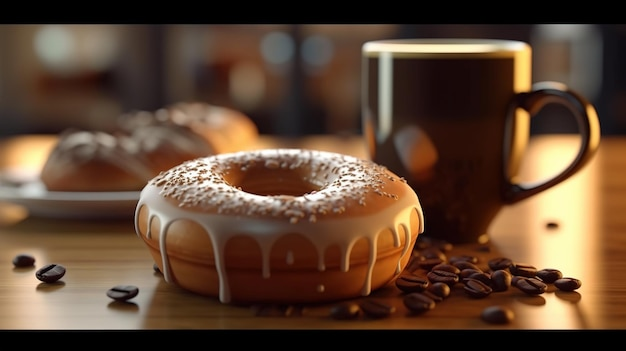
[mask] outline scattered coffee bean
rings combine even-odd
[[[506,291],[510,288],[512,280],[512,275],[507,271],[503,269],[499,269],[494,271],[491,275],[491,286],[494,292],[501,292]]]
[[[487,244],[483,244],[476,248],[476,251],[481,252],[491,252],[491,247]]]
[[[459,277],[461,280],[465,278],[467,278],[471,275],[475,273],[482,273],[482,270],[470,268],[467,268],[460,271]]]
[[[351,302],[345,302],[332,306],[330,312],[330,316],[334,319],[341,320],[345,320],[356,319],[360,314],[360,308],[358,304]]]
[[[512,275],[533,278],[536,276],[537,272],[537,268],[531,265],[523,263],[514,263],[510,265],[509,270]]]
[[[533,295],[538,295],[544,293],[547,289],[547,285],[540,280],[535,278],[521,277],[516,281],[515,287],[528,294]]]
[[[456,262],[469,262],[474,264],[478,263],[478,257],[469,255],[460,255],[458,256],[453,256],[449,258],[449,262],[453,264]]]
[[[491,306],[484,308],[481,314],[481,318],[486,322],[492,324],[506,324],[511,322],[514,318],[514,312],[510,309],[506,307],[500,306]]]
[[[554,285],[560,290],[565,291],[573,291],[581,287],[582,283],[579,279],[574,278],[570,277],[563,277],[565,278],[561,278],[554,281]]]
[[[396,279],[395,284],[398,288],[404,292],[410,293],[411,292],[421,292],[425,290],[429,286],[430,282],[426,278],[410,273],[403,273]]]
[[[13,258],[12,262],[15,267],[29,267],[33,266],[35,262],[35,258],[32,256],[28,254],[18,254]]]
[[[493,271],[507,269],[514,263],[511,259],[504,257],[498,257],[492,259],[488,261],[488,265],[491,270]]]
[[[473,263],[465,261],[456,261],[453,263],[451,263],[462,271],[465,269],[474,269],[480,271],[484,271],[481,269]]]
[[[436,303],[433,299],[426,295],[421,293],[410,293],[404,296],[403,301],[404,305],[413,313],[423,313],[436,307]]]
[[[363,313],[369,317],[374,318],[384,318],[389,316],[395,312],[396,310],[395,306],[381,300],[371,298],[363,300],[359,303],[360,308]]]
[[[420,251],[420,256],[424,259],[433,259],[433,258],[441,260],[443,262],[447,260],[447,255],[446,257],[445,253],[438,249],[434,248],[430,248]]]
[[[433,258],[426,258],[418,261],[418,263],[419,267],[426,270],[430,270],[435,266],[440,264],[444,262],[445,261],[440,258],[435,257]]]
[[[517,276],[512,276],[511,279],[511,286],[516,286],[517,282],[521,279],[525,277]]]
[[[551,229],[557,229],[559,227],[559,223],[555,221],[548,221],[546,224],[546,228]]]
[[[159,267],[155,262],[153,265],[153,270],[157,273],[162,273]]]
[[[427,287],[425,293],[429,293],[436,296],[441,298],[442,300],[446,298],[450,295],[451,291],[451,289],[449,285],[441,282],[436,282]]]
[[[106,295],[111,298],[117,301],[123,302],[133,298],[138,295],[139,290],[138,287],[131,285],[117,285],[107,291]]]
[[[420,293],[430,298],[437,303],[440,302],[441,302],[445,299],[444,298],[435,294],[427,289],[428,290],[426,290]],[[441,284],[445,285],[446,284],[440,283],[437,284]]]
[[[492,282],[491,275],[487,273],[483,272],[477,272],[472,274],[468,277],[464,279],[475,279],[479,280],[487,285],[491,287],[492,286]]]
[[[55,282],[62,278],[66,274],[66,269],[62,265],[54,264],[48,264],[36,271],[35,275],[37,279],[43,282],[50,283]]]
[[[456,274],[451,272],[440,270],[432,270],[427,273],[428,280],[432,283],[440,282],[451,286],[455,284],[459,281],[459,276]]]
[[[493,291],[491,287],[479,280],[470,278],[466,278],[463,282],[465,292],[471,297],[476,298],[484,298],[490,295]]]
[[[556,269],[546,268],[544,269],[538,270],[536,274],[536,277],[542,280],[543,282],[548,284],[553,283],[558,279],[562,278],[563,276],[562,272]]]
[[[441,263],[443,264],[439,264],[433,267],[431,270],[436,270],[447,271],[458,275],[461,271],[459,268],[451,264],[445,263]]]

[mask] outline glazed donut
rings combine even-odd
[[[148,182],[141,192],[135,213],[135,227],[137,235],[144,242],[167,282],[192,292],[217,298],[223,303],[241,304],[264,303],[317,303],[369,295],[374,290],[381,288],[397,277],[407,264],[417,237],[423,230],[423,214],[417,195],[405,181],[384,167],[367,160],[331,152],[301,149],[258,149],[210,156],[187,161],[157,176]]]

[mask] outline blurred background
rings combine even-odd
[[[25,133],[57,133],[67,128],[109,129],[119,114],[135,110],[155,110],[171,103],[194,100],[234,108],[250,116],[258,126],[261,133],[291,136],[326,133],[360,133],[360,91],[361,45],[368,40],[417,37],[476,37],[523,40],[533,45],[533,81],[553,80],[565,83],[591,101],[598,110],[603,134],[621,134],[626,132],[626,24],[563,24],[469,25],[331,24],[283,25],[265,24],[245,25],[225,24],[217,25],[31,24],[0,25],[0,137]],[[549,106],[542,111],[548,118],[535,119],[531,125],[532,133],[573,132],[577,127],[565,111],[551,110]]]

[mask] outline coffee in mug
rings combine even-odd
[[[600,140],[600,128],[596,110],[585,98],[558,82],[540,82],[532,85],[532,53],[530,45],[522,41],[486,39],[449,39],[399,39],[366,42],[362,48],[362,127],[371,159],[404,177],[418,194],[425,216],[425,230],[423,235],[455,243],[487,242],[487,228],[503,206],[518,202],[554,186],[578,172],[594,155]],[[533,183],[520,183],[515,181],[530,135],[530,121],[548,103],[565,106],[576,120],[581,141],[577,155],[565,169],[549,178]]]

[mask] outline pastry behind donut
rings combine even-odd
[[[248,117],[237,111],[222,107],[198,102],[194,103],[177,103],[154,112],[144,111],[134,111],[120,116],[117,121],[118,129],[111,131],[93,131],[69,129],[61,133],[58,141],[47,158],[40,175],[41,181],[49,191],[140,191],[148,181],[159,173],[190,159],[248,148],[256,141],[258,134],[255,124]]]
[[[75,130],[71,129],[60,133],[58,142],[51,151],[41,171],[40,179],[49,191],[124,191],[135,190],[145,184],[146,179],[150,179],[154,174],[145,155],[139,152],[138,144],[126,136],[117,136],[106,132]]]
[[[150,125],[174,125],[187,128],[204,139],[211,146],[215,154],[245,150],[255,143],[258,137],[258,130],[255,124],[249,117],[238,111],[233,109],[201,102],[179,102],[165,107],[153,112],[141,111],[136,111],[120,116],[118,123],[125,131],[132,131]]]

